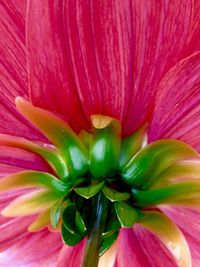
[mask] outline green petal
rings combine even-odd
[[[190,162],[192,161],[186,162],[187,161],[183,162],[179,162],[171,166],[165,170],[158,176],[154,180],[150,179],[147,184],[148,188],[158,188],[166,186],[175,183],[191,180],[200,179],[200,161],[196,161]]]
[[[159,204],[170,204],[193,207],[200,207],[200,180],[195,180],[191,182],[186,182],[170,185],[164,188],[148,190],[146,191],[142,191],[132,190],[135,201],[138,206],[142,207],[146,207]]]
[[[119,201],[126,200],[130,198],[130,194],[126,192],[119,192],[113,189],[106,186],[104,186],[102,190],[104,194],[107,198],[113,202],[115,201]]]
[[[121,130],[119,121],[111,118],[107,116],[97,115],[92,115],[92,121],[94,129],[94,133],[91,139],[90,146],[90,169],[93,176],[97,178],[105,177],[113,173],[111,172],[117,169],[120,150],[121,141],[120,132]]]
[[[50,211],[50,218],[51,224],[54,229],[56,229],[58,226],[62,211],[62,200],[60,200],[54,204]]]
[[[100,191],[104,184],[104,182],[102,182],[96,185],[92,185],[87,187],[76,187],[74,190],[76,193],[82,196],[87,199],[91,198],[92,197],[98,193]]]
[[[124,181],[128,184],[133,187],[142,189],[146,189],[146,185],[149,179],[153,179],[159,175],[163,171],[178,161],[190,158],[194,158],[199,159],[199,154],[193,149],[189,146],[182,142],[175,140],[161,140],[153,143],[149,145],[145,148],[136,154],[136,156],[123,168],[122,173],[122,177]]]
[[[143,212],[144,216],[140,222],[139,222],[141,225],[149,230],[159,238],[169,250],[172,254],[177,262],[178,266],[183,267],[191,267],[191,257],[189,248],[185,239],[182,233],[176,225],[168,218],[163,214],[159,212],[151,211],[146,211],[148,212]]]
[[[138,221],[139,216],[137,211],[133,208],[124,202],[114,202],[114,206],[116,211],[117,216],[122,227],[132,227],[134,223]]]
[[[73,234],[65,228],[64,224],[62,224],[61,230],[62,238],[66,245],[67,244],[69,246],[74,246],[80,242],[84,237],[84,235],[79,233],[80,234]]]
[[[32,186],[48,188],[53,190],[60,194],[61,196],[63,195],[69,190],[68,187],[54,176],[50,174],[42,172],[36,171],[24,171],[18,173],[12,174],[3,178],[1,178],[0,188],[0,192],[4,192],[17,189],[23,188],[34,187]]]
[[[35,107],[21,97],[16,97],[16,106],[20,113],[32,122],[35,126],[39,128],[42,133],[59,149],[61,154],[64,159],[67,166],[69,176],[74,178],[82,175],[86,173],[88,169],[88,153],[86,149],[82,143],[80,139],[73,131],[67,123],[57,117],[52,113],[41,108]]]
[[[119,162],[120,168],[123,168],[131,159],[142,147],[143,144],[145,140],[146,131],[146,127],[144,126],[133,134],[134,135],[129,136],[122,141],[120,156]]]

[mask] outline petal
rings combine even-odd
[[[129,112],[125,124],[128,128],[128,130],[131,130],[132,125],[142,120],[149,119],[154,103],[157,87],[161,79],[171,66],[173,66],[179,58],[183,56],[183,51],[192,21],[192,14],[193,10],[192,1],[183,0],[185,1],[159,1],[155,0],[151,1],[141,0],[143,1],[132,1],[133,37],[133,49],[134,67],[133,78],[134,82],[133,86],[134,90],[132,88],[127,105],[128,111]]]
[[[115,267],[123,267],[128,266],[141,267],[145,266],[146,267],[152,267],[147,259],[146,255],[144,253],[140,243],[137,238],[133,229],[122,229],[118,238],[118,250],[116,258],[116,262],[114,266]]]
[[[11,173],[12,169],[14,173],[20,170],[40,170],[42,171],[51,173],[52,172],[50,168],[44,160],[40,157],[30,152],[25,151],[17,148],[3,147],[1,145],[0,152],[0,177],[7,175]]]
[[[36,190],[38,191],[31,192],[18,197],[7,206],[1,212],[2,215],[6,217],[18,217],[30,215],[39,213],[44,211],[48,209],[54,205],[59,199],[59,196],[58,196],[52,192],[43,190]]]
[[[200,211],[198,210],[193,210],[186,208],[181,208],[175,207],[177,208],[167,207],[167,206],[162,208],[162,211],[176,223],[180,228],[184,230],[184,232],[185,232],[199,241],[200,241]]]
[[[62,248],[59,255],[58,260],[57,267],[81,267],[82,259],[83,255],[83,251],[85,243],[85,240],[83,240],[77,245],[73,247],[69,247],[65,245]]]
[[[33,217],[26,217],[22,218],[18,218],[8,219],[7,220],[3,222],[1,220],[0,231],[0,251],[2,251],[6,249],[15,244],[26,237],[28,233],[27,230],[28,226],[30,225],[33,220]]]
[[[174,260],[174,259],[167,249],[163,245],[155,236],[145,229],[137,225],[134,228],[135,233],[138,240],[149,263],[149,266],[154,267],[178,267],[178,266]]]
[[[125,135],[130,133],[144,122],[149,115],[154,98],[154,94],[157,85],[163,75],[176,61],[180,56],[186,41],[192,19],[192,1],[180,0],[167,3],[160,1],[150,1],[147,5],[145,0],[139,1],[110,1],[106,4],[99,1],[56,1],[52,2],[39,0],[30,2],[28,13],[28,51],[31,94],[33,103],[52,110],[63,116],[73,124],[82,124],[83,119],[82,112],[87,120],[90,114],[98,113],[113,116],[123,121]],[[35,25],[36,20],[40,20],[39,24]]]
[[[41,266],[42,267],[47,267],[56,266],[56,260],[62,244],[60,237],[60,235],[55,233],[51,233],[46,230],[36,233],[30,234],[25,238],[8,249],[4,253],[0,254],[0,265],[5,266],[12,267],[14,262],[14,266],[20,267],[24,266],[31,267]]]
[[[183,267],[191,267],[191,257],[189,248],[184,236],[179,228],[166,216],[160,212],[154,211],[144,211],[144,216],[139,223],[146,229],[150,231],[160,239],[166,247],[172,254],[177,262],[178,266]]]
[[[156,139],[165,138],[172,138],[179,139],[191,145],[200,151],[200,135],[198,134],[200,130],[200,119],[199,121],[200,112],[200,53],[196,53],[182,61],[178,63],[175,67],[171,69],[159,85],[159,93],[157,98],[154,112],[149,131],[149,138],[150,142]]]
[[[1,112],[0,121],[0,133],[7,133],[22,136],[33,139],[42,140],[42,136],[16,111],[14,104],[14,100],[17,95],[28,97],[28,88],[27,79],[25,42],[25,22],[26,0],[19,0],[17,3],[13,0],[2,0],[0,7],[0,30],[1,34],[0,43],[0,114]]]

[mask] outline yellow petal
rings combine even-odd
[[[39,190],[24,195],[17,198],[9,204],[6,208],[1,211],[1,214],[6,217],[11,217],[24,216],[36,214],[42,212],[47,209],[51,207],[59,198],[59,196],[54,193],[50,191],[43,190]]]
[[[50,209],[47,210],[40,214],[36,220],[28,227],[28,231],[31,232],[36,232],[41,230],[50,225]]]

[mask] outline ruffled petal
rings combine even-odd
[[[166,138],[172,138],[179,139],[191,145],[200,152],[200,119],[199,121],[200,113],[200,53],[196,53],[191,56],[178,63],[175,67],[170,70],[160,84],[158,90],[159,93],[157,98],[152,120],[150,124],[149,137],[150,142],[157,139]]]
[[[14,101],[15,97],[19,95],[26,97],[28,97],[27,69],[25,42],[25,22],[26,0],[18,0],[17,5],[15,0],[2,0],[0,6],[0,30],[1,34],[0,43],[0,115],[0,132],[26,137],[30,139],[40,140],[44,139],[40,133],[38,132],[16,111]]]
[[[85,126],[90,114],[98,113],[110,115],[123,121],[124,134],[131,133],[147,119],[151,110],[157,85],[164,73],[182,56],[181,52],[184,48],[192,19],[192,1],[178,0],[172,2],[152,1],[147,4],[145,0],[139,1],[110,1],[106,3],[99,1],[63,1],[57,0],[53,2],[37,0],[38,1],[30,1],[27,26],[28,31],[28,54],[31,97],[34,104],[50,109],[66,118],[77,130],[77,124]],[[38,19],[41,23],[34,24]],[[83,116],[86,118],[85,123]]]

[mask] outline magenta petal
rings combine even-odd
[[[178,267],[175,261],[170,253],[158,239],[151,233],[147,230],[143,228],[138,225],[137,224],[134,228],[135,233],[140,244],[149,262],[151,267]]]
[[[42,140],[42,136],[16,111],[14,101],[16,96],[20,95],[21,96],[28,97],[28,89],[27,72],[26,68],[27,66],[25,50],[25,21],[26,1],[22,0],[17,1],[11,0],[2,0],[0,6],[0,32],[1,36],[0,41],[0,132],[14,135],[23,136],[32,139]]]
[[[200,151],[200,119],[199,121],[200,113],[200,52],[193,55],[178,63],[175,67],[171,69],[160,84],[158,91],[159,93],[157,98],[152,120],[150,125],[149,136],[150,141],[163,138],[172,138],[179,139],[191,145]]]
[[[27,26],[28,40],[28,52],[31,93],[33,103],[52,110],[63,116],[73,124],[83,125],[83,113],[87,119],[91,113],[101,113],[114,116],[122,120],[124,125],[124,134],[130,133],[146,120],[151,110],[157,85],[161,78],[166,72],[182,55],[191,24],[193,7],[192,1],[178,0],[172,2],[150,1],[146,5],[146,0],[139,1],[110,1],[106,3],[99,1],[58,1],[37,0],[30,1]],[[38,19],[41,23],[34,24]]]
[[[0,177],[2,177],[11,173],[20,171],[25,170],[37,170],[47,172],[52,172],[50,166],[39,156],[31,152],[26,151],[21,149],[8,147],[1,147],[0,150]]]
[[[151,267],[151,266],[148,260],[141,247],[141,245],[138,240],[133,229],[123,229],[120,231],[120,235],[118,241],[118,249],[116,258],[116,262],[114,266],[115,267],[125,267],[129,266],[140,267]]]
[[[83,241],[79,243],[79,244],[74,247],[69,247],[65,245],[63,246],[61,250],[58,258],[58,262],[56,266],[59,267],[81,267],[82,260],[83,256],[83,252],[85,241],[84,239]]]

